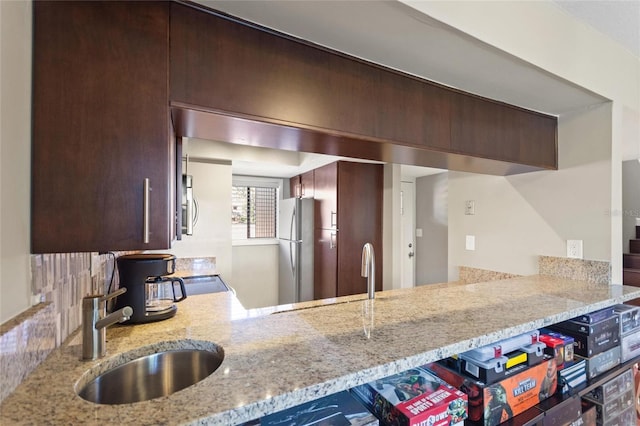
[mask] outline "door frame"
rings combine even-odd
[[[415,287],[416,266],[415,262],[416,256],[416,236],[415,232],[416,224],[416,210],[415,181],[401,180],[400,201],[400,211],[401,253],[401,288],[410,288]],[[413,246],[408,248],[409,243]],[[412,252],[412,257],[408,254]]]

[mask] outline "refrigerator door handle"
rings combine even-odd
[[[290,264],[292,275],[295,279],[295,268],[293,256],[293,245],[296,243],[292,241],[290,241],[289,244],[289,250]]]
[[[298,285],[296,282],[296,275],[297,273],[295,265],[294,254],[294,246],[296,243],[298,235],[294,235],[294,228],[296,221],[297,208],[295,206],[291,215],[290,230],[290,244],[289,242],[290,248],[289,253],[291,270],[294,283],[295,283],[294,294],[294,301],[297,302],[299,301],[299,292]]]

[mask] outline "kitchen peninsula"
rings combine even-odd
[[[177,316],[170,320],[132,326],[113,327],[107,331],[107,357],[98,361],[80,362],[81,336],[75,333],[26,379],[0,406],[1,421],[16,424],[98,424],[135,422],[139,424],[203,424],[226,425],[237,424],[450,355],[618,303],[640,297],[640,287],[610,286],[540,275],[475,284],[443,284],[380,292],[372,302],[360,295],[330,300],[334,303],[312,302],[273,309],[245,310],[230,292],[193,296],[182,302]],[[127,405],[100,405],[87,402],[76,395],[74,387],[87,371],[118,359],[123,353],[151,345],[156,351],[183,346],[199,346],[202,341],[212,342],[224,348],[225,358],[219,369],[201,382],[167,397]]]

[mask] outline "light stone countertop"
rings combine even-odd
[[[442,284],[377,293],[373,304],[359,296],[339,298],[335,304],[313,303],[246,311],[230,292],[193,296],[179,303],[176,317],[161,322],[131,326],[114,326],[107,331],[107,357],[97,361],[80,362],[81,344],[79,333],[75,333],[25,380],[0,406],[0,424],[203,424],[234,425],[416,366],[617,303],[640,297],[640,288],[625,286],[608,286],[545,276],[532,276],[474,284]],[[225,359],[217,371],[197,384],[167,397],[131,404],[108,406],[88,402],[75,395],[74,386],[88,372],[121,360],[124,352],[152,344],[158,350],[182,345],[184,341],[198,347],[201,341],[214,342],[224,347]]]

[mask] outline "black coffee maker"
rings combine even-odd
[[[122,295],[118,296],[113,311],[129,305],[133,308],[133,312],[128,323],[143,323],[162,320],[173,317],[177,311],[175,303],[187,298],[183,280],[178,277],[170,277],[175,271],[175,256],[170,254],[134,254],[117,257],[117,264],[120,281],[120,287],[126,287],[127,291]],[[179,285],[179,294],[176,293],[176,285]]]

